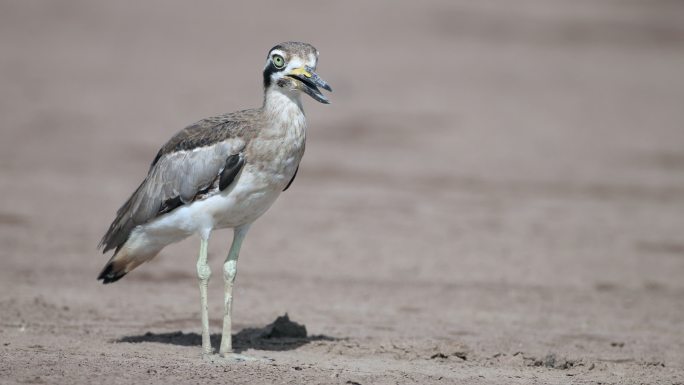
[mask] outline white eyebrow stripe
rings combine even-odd
[[[274,50],[273,50],[269,53],[269,57],[272,57],[277,54],[283,57],[285,57],[286,56],[284,52],[280,50],[276,49]]]

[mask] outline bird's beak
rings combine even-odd
[[[330,103],[328,99],[324,96],[318,88],[319,87],[328,91],[332,92],[331,87],[313,71],[312,67],[305,66],[293,70],[287,75],[298,80],[302,85],[301,90],[317,101],[326,104]]]

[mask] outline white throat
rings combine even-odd
[[[301,101],[301,91],[291,90],[281,88],[271,87],[265,91],[263,108],[266,113],[270,115],[279,115],[285,113],[291,113],[290,110],[295,109],[299,110],[302,115],[304,113]]]

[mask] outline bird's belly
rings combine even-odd
[[[134,233],[143,236],[146,243],[150,243],[151,247],[160,248],[164,246],[181,240],[190,235],[208,233],[214,229],[231,228],[253,222],[265,212],[274,203],[281,191],[261,175],[244,170],[235,186],[220,193],[178,208],[137,229]]]
[[[207,211],[211,214],[213,220],[214,228],[219,228],[236,227],[254,221],[268,210],[280,194],[281,190],[271,176],[266,176],[257,172],[245,169],[240,177],[236,186],[229,191],[213,196],[206,200]]]

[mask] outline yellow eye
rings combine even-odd
[[[276,68],[280,69],[284,67],[285,63],[285,61],[283,57],[279,55],[274,55],[272,58],[272,60]]]

